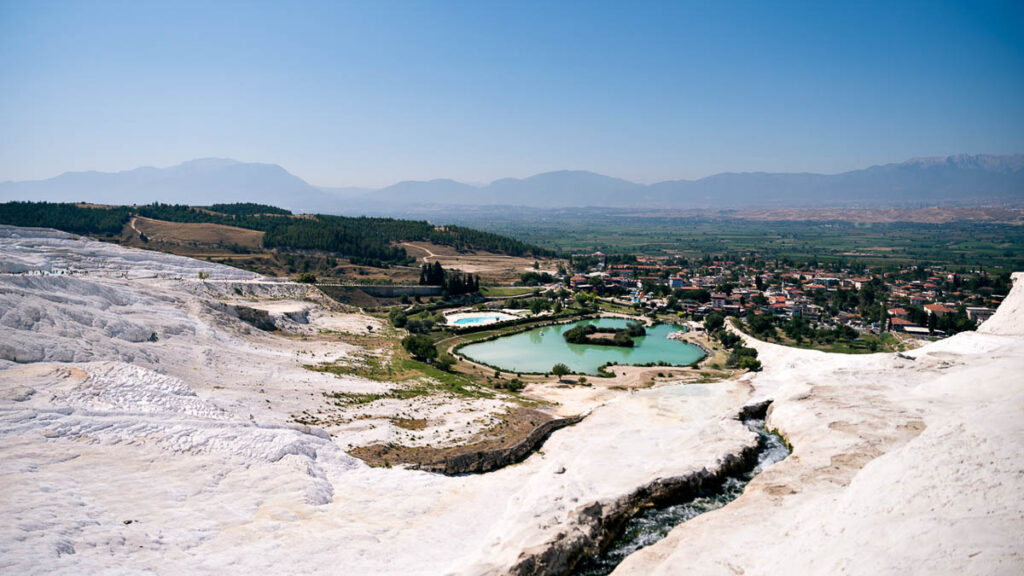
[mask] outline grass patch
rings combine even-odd
[[[409,358],[399,361],[402,368],[417,377],[426,377],[436,382],[439,389],[461,396],[477,398],[492,398],[494,393],[479,385],[469,378],[459,373],[443,371],[433,366]]]
[[[390,421],[396,426],[408,430],[422,430],[426,428],[427,422],[425,418],[418,418],[414,419],[408,418],[394,418]]]
[[[383,399],[390,399],[405,400],[434,393],[434,388],[423,385],[417,385],[405,388],[397,388],[384,393],[348,393],[338,392],[330,393],[324,392],[324,396],[333,400],[336,405],[341,406],[347,406],[368,404]]]
[[[377,345],[383,344],[380,354],[362,354],[348,361],[304,365],[307,370],[341,376],[354,376],[374,381],[402,383],[415,382],[413,386],[395,389],[383,394],[356,394],[338,393],[328,395],[345,404],[366,404],[383,398],[404,399],[439,392],[448,392],[459,396],[477,398],[492,398],[495,394],[463,374],[443,371],[435,366],[411,358],[394,340],[387,339],[382,342],[378,340]]]
[[[397,381],[395,371],[392,363],[389,359],[374,355],[360,355],[349,363],[340,362],[305,365],[306,369],[317,372],[328,373],[338,376],[355,376],[370,380],[384,382]]]
[[[778,339],[779,343],[796,348],[817,350],[831,353],[856,354],[886,353],[903,351],[905,347],[896,337],[888,333],[884,333],[876,335],[866,334],[852,341],[816,342],[803,341],[799,343],[784,336]],[[872,351],[872,341],[875,347]]]
[[[486,297],[507,297],[520,296],[532,293],[539,288],[525,286],[517,287],[495,286],[485,286],[481,288],[481,293]]]
[[[696,383],[701,384],[712,383],[721,381],[732,375],[730,373],[717,371],[701,371],[697,380]]]
[[[598,308],[600,311],[620,314],[635,316],[639,318],[642,316],[642,311],[638,310],[635,308],[621,305],[603,300],[598,300]]]

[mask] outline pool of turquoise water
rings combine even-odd
[[[467,317],[454,320],[453,324],[462,326],[480,324],[490,322],[502,321],[514,318],[513,316],[503,315],[494,315],[492,316]]]
[[[638,365],[662,362],[677,366],[687,365],[703,357],[703,352],[700,348],[684,342],[667,338],[668,334],[682,330],[679,326],[664,324],[648,327],[646,336],[634,339],[636,345],[631,348],[590,344],[580,345],[567,343],[562,336],[564,332],[576,326],[588,324],[595,324],[600,327],[626,328],[628,320],[620,318],[601,318],[566,324],[541,327],[489,341],[465,346],[460,349],[459,353],[472,360],[512,372],[548,373],[556,363],[564,363],[574,372],[594,375],[598,374],[598,367],[610,362],[623,365]]]

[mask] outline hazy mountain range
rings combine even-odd
[[[462,206],[574,207],[712,209],[792,207],[864,207],[999,203],[1024,205],[1024,155],[961,155],[917,159],[831,175],[807,173],[724,173],[696,180],[673,180],[647,185],[584,171],[555,171],[522,179],[504,178],[480,187],[451,180],[405,181],[380,189],[315,187],[274,164],[243,163],[226,159],[199,159],[165,169],[146,167],[116,173],[69,172],[48,180],[0,183],[0,201],[21,200],[131,204],[158,202],[200,205],[222,202],[261,202],[304,212],[388,214]]]

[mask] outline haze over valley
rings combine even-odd
[[[114,173],[90,172],[66,173],[48,180],[0,183],[0,200],[30,200],[60,202],[86,201],[107,204],[145,204],[155,202],[187,204],[253,202],[282,206],[296,211],[335,214],[402,214],[424,209],[507,206],[534,208],[604,207],[634,209],[705,209],[917,207],[927,205],[1003,205],[1020,208],[1024,203],[1024,156],[963,155],[918,159],[832,175],[801,173],[723,173],[696,180],[674,180],[645,185],[590,172],[566,170],[539,174],[524,179],[504,178],[479,187],[450,180],[404,181],[376,190],[360,188],[318,188],[274,164],[245,163],[226,159],[201,159],[162,169],[149,167]]]

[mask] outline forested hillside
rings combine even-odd
[[[292,215],[291,211],[269,205],[254,203],[236,203],[232,204],[216,204],[206,207],[200,207],[224,214],[235,215],[270,214],[285,215]]]
[[[96,207],[85,207],[73,204],[38,202],[10,202],[0,204],[0,224],[29,227],[47,227],[78,234],[87,234],[110,235],[120,234],[123,227],[130,217],[130,210],[125,207],[100,208]]]
[[[437,227],[425,221],[398,220],[389,218],[347,217],[320,215],[293,215],[285,210],[258,204],[218,204],[201,208],[179,205],[155,204],[133,207],[96,207],[68,204],[22,202],[0,203],[0,223],[21,226],[49,227],[80,234],[117,235],[133,214],[157,220],[187,223],[208,223],[235,226],[264,232],[263,245],[267,248],[315,250],[335,253],[348,258],[354,263],[375,266],[411,263],[411,259],[403,248],[393,245],[400,242],[428,241],[462,250],[480,250],[513,255],[551,256],[553,252],[499,235],[456,226]]]

